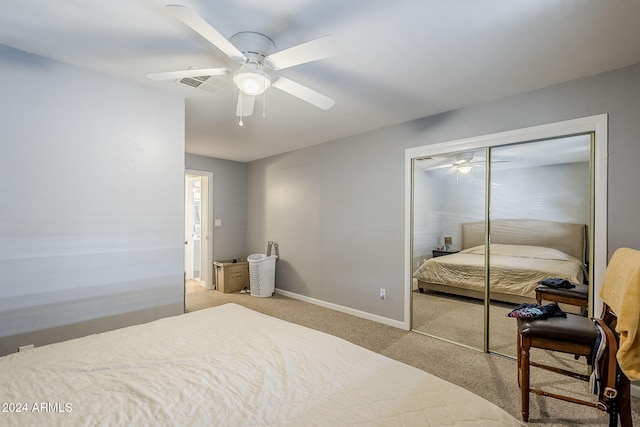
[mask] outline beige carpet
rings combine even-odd
[[[218,291],[210,291],[194,287],[187,289],[186,298],[187,311],[191,311],[232,302],[269,315],[334,335],[376,352],[424,370],[465,388],[493,402],[520,420],[520,392],[518,388],[515,359],[481,352],[416,333],[406,331],[278,295],[268,298],[259,298],[240,293],[224,294]],[[608,426],[608,415],[598,410],[553,399],[531,395],[530,425],[553,426]],[[568,389],[579,395],[586,394],[586,383],[534,370],[532,374],[532,382],[537,385],[552,386],[562,389]],[[640,426],[640,399],[633,398],[634,423]],[[568,363],[563,359],[558,363]]]
[[[484,303],[477,299],[453,296],[435,292],[429,292],[421,293],[416,290],[413,294],[413,328],[418,331],[477,349],[482,350],[483,346],[484,326]],[[516,353],[516,320],[505,316],[516,305],[496,302],[492,302],[490,308],[489,329],[489,348],[492,352],[515,357]]]

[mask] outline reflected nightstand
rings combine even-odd
[[[449,255],[460,252],[458,251],[454,251],[436,250],[432,250],[432,257],[437,257]]]

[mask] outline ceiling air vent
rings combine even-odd
[[[180,83],[196,88],[203,84],[204,82],[208,80],[211,76],[202,76],[198,77],[187,77],[180,80],[179,81]]]

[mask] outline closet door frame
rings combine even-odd
[[[412,280],[413,238],[412,234],[413,224],[413,187],[414,159],[461,151],[474,150],[530,141],[541,140],[594,132],[591,156],[592,227],[590,247],[591,275],[593,286],[590,287],[590,300],[593,301],[592,313],[600,313],[603,304],[599,296],[599,292],[608,260],[607,241],[607,188],[608,114],[592,116],[508,131],[405,149],[405,258],[404,269],[405,291],[403,327],[407,330],[412,330]]]

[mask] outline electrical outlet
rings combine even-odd
[[[380,288],[380,294],[379,292],[380,299],[385,299],[386,297],[386,289],[382,288]]]

